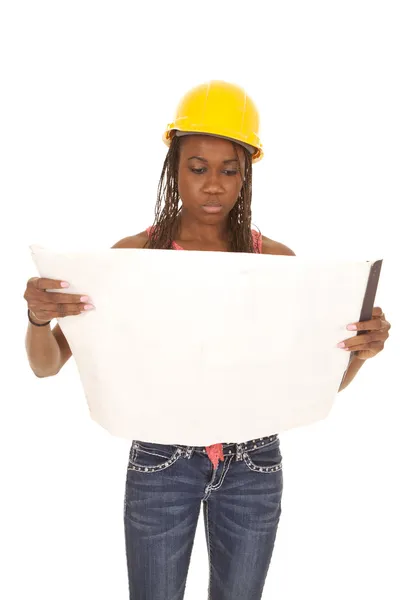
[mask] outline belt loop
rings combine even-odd
[[[185,458],[186,458],[190,459],[192,456],[194,451],[194,447],[188,446],[185,449]]]
[[[236,461],[240,461],[243,460],[243,445],[242,443],[238,443],[237,445],[236,443]]]
[[[137,453],[138,445],[138,444],[135,439],[132,442],[130,451],[129,456],[130,461],[133,462]]]

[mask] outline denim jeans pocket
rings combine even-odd
[[[147,472],[153,472],[162,470],[168,468],[178,460],[182,454],[182,450],[173,445],[168,445],[137,441],[135,440],[132,444],[129,459],[128,470]]]
[[[250,470],[265,473],[270,473],[278,471],[282,469],[282,457],[280,449],[280,439],[277,437],[273,442],[262,447],[248,450],[243,453],[243,460]]]

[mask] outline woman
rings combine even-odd
[[[191,554],[200,508],[203,507],[210,566],[209,595],[210,600],[256,600],[261,598],[272,554],[281,512],[283,481],[279,436],[275,434],[256,440],[217,443],[208,447],[190,447],[178,444],[167,445],[138,440],[132,442],[127,471],[124,515],[130,598],[137,600],[177,600],[183,598]],[[169,125],[163,139],[169,147],[159,184],[154,225],[134,236],[123,238],[112,247],[235,252],[294,255],[291,249],[256,232],[251,226],[252,164],[263,157],[262,147],[258,137],[259,117],[255,105],[242,88],[222,81],[212,81],[189,91],[179,103],[175,121]],[[72,354],[59,325],[51,332],[46,319],[78,314],[92,305],[84,305],[89,298],[44,291],[62,286],[62,282],[32,277],[25,292],[30,322],[27,337],[27,349],[31,366],[38,377],[57,374]],[[350,339],[353,349],[376,352],[387,334],[388,325],[381,310],[373,321],[382,335],[359,347]],[[347,372],[343,387],[349,383],[363,362],[356,356]]]

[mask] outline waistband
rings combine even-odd
[[[236,455],[240,459],[242,452],[249,452],[258,448],[260,448],[270,444],[278,438],[278,434],[273,434],[273,435],[255,439],[240,443],[231,442],[222,444],[223,448],[223,456],[226,457],[232,455]],[[187,446],[185,445],[175,444],[173,445],[184,450],[191,455],[196,451],[207,455],[206,446]]]

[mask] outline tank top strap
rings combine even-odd
[[[262,234],[252,229],[252,233],[254,248],[256,252],[261,254],[262,252]]]

